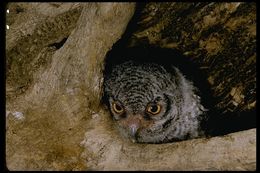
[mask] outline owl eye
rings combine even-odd
[[[161,111],[161,105],[157,104],[149,104],[146,109],[146,112],[152,115],[156,115],[160,113]]]
[[[124,108],[117,103],[118,102],[113,102],[112,105],[112,107],[115,113],[120,114],[122,114],[124,112]]]

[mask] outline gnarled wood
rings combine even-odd
[[[96,114],[90,122],[95,128],[94,128],[85,133],[85,140],[81,143],[86,149],[82,156],[85,157],[90,170],[176,170],[252,170],[256,170],[256,129],[238,132],[219,137],[215,137],[206,139],[196,139],[179,142],[162,144],[135,144],[125,139],[118,135],[116,129],[110,129],[111,126],[108,119],[102,117],[104,114]],[[102,127],[98,125],[102,123]],[[99,139],[95,137],[99,135]]]
[[[7,141],[6,153],[7,167],[11,170],[82,170],[86,169],[87,165],[83,165],[80,156],[81,149],[78,145],[83,138],[87,120],[91,117],[91,113],[96,110],[99,104],[102,91],[102,80],[103,76],[102,71],[104,58],[106,53],[121,36],[125,30],[129,21],[134,13],[135,3],[83,3],[77,4],[71,3],[67,4],[59,3],[55,4],[37,3],[31,4],[21,3],[9,3],[10,11],[8,15],[15,15],[15,9],[22,8],[19,20],[22,19],[27,23],[26,19],[32,19],[33,28],[29,29],[27,25],[23,25],[14,19],[15,21],[8,23],[10,28],[7,32],[7,99],[6,112],[7,120],[6,143]],[[37,13],[43,13],[40,18],[34,18]],[[18,31],[24,31],[26,36],[20,35]],[[17,40],[13,41],[13,37],[17,36]],[[59,12],[52,12],[57,8]]]
[[[6,159],[8,169],[13,170],[256,170],[256,129],[236,133],[225,136],[206,139],[200,139],[164,144],[135,144],[123,139],[113,127],[112,121],[104,108],[99,105],[102,92],[103,69],[105,54],[111,49],[113,44],[122,36],[135,10],[135,3],[9,3],[7,7],[10,11],[6,21],[10,28],[6,33],[6,58],[7,62],[6,101]],[[254,3],[152,3],[148,3],[144,10],[148,11],[148,19],[143,16],[139,30],[135,32],[132,44],[139,44],[144,40],[162,47],[177,48],[183,52],[192,55],[195,61],[208,68],[209,79],[216,95],[224,98],[229,97],[223,103],[219,102],[220,107],[229,108],[229,104],[222,106],[233,100],[238,104],[236,110],[243,110],[247,105],[251,109],[255,108],[254,102],[255,90],[255,10]],[[238,76],[232,76],[239,66],[232,64],[233,60],[243,61],[245,69],[238,72]],[[230,75],[222,81],[219,77],[225,75],[226,71],[221,70],[215,74],[224,64],[227,69],[232,69]],[[228,77],[233,83],[221,92],[218,87],[222,82],[227,83]],[[244,43],[225,52],[233,43],[244,39]],[[229,59],[234,52],[241,55],[241,59]],[[241,82],[250,84],[253,88],[240,87]],[[228,61],[221,65],[213,61],[217,59]],[[242,78],[241,74],[248,74],[250,78]],[[240,78],[240,82],[235,81]],[[225,38],[226,34],[230,36]]]

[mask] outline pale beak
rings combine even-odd
[[[137,129],[138,129],[136,124],[132,124],[130,127],[130,134],[134,139],[137,131]]]
[[[141,120],[140,116],[134,115],[135,116],[130,116],[125,122],[125,126],[129,127],[128,128],[128,132],[130,138],[131,137],[132,140],[136,140],[138,129],[139,129],[141,124]]]

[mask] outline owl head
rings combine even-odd
[[[107,74],[104,79],[104,92],[108,108],[114,120],[117,127],[123,136],[137,142],[155,143],[166,140],[170,136],[166,134],[171,132],[171,129],[167,128],[173,124],[178,117],[181,110],[181,105],[183,101],[178,83],[180,79],[173,67],[170,72],[161,66],[153,63],[136,63],[131,61],[127,61],[114,67],[111,73]]]

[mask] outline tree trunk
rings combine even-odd
[[[100,103],[102,92],[104,60],[106,54],[125,32],[127,25],[135,12],[135,3],[9,3],[6,8],[10,11],[6,15],[6,25],[10,26],[6,33],[6,161],[8,170],[256,170],[256,129],[230,134],[226,136],[163,144],[135,144],[123,139],[114,128],[113,123],[107,111]],[[207,73],[215,97],[220,99],[216,106],[226,111],[239,112],[255,109],[256,80],[255,53],[256,20],[255,3],[147,3],[142,9],[137,28],[129,41],[129,45],[143,45],[152,44],[162,47],[175,48],[194,58],[194,62],[199,64]]]

